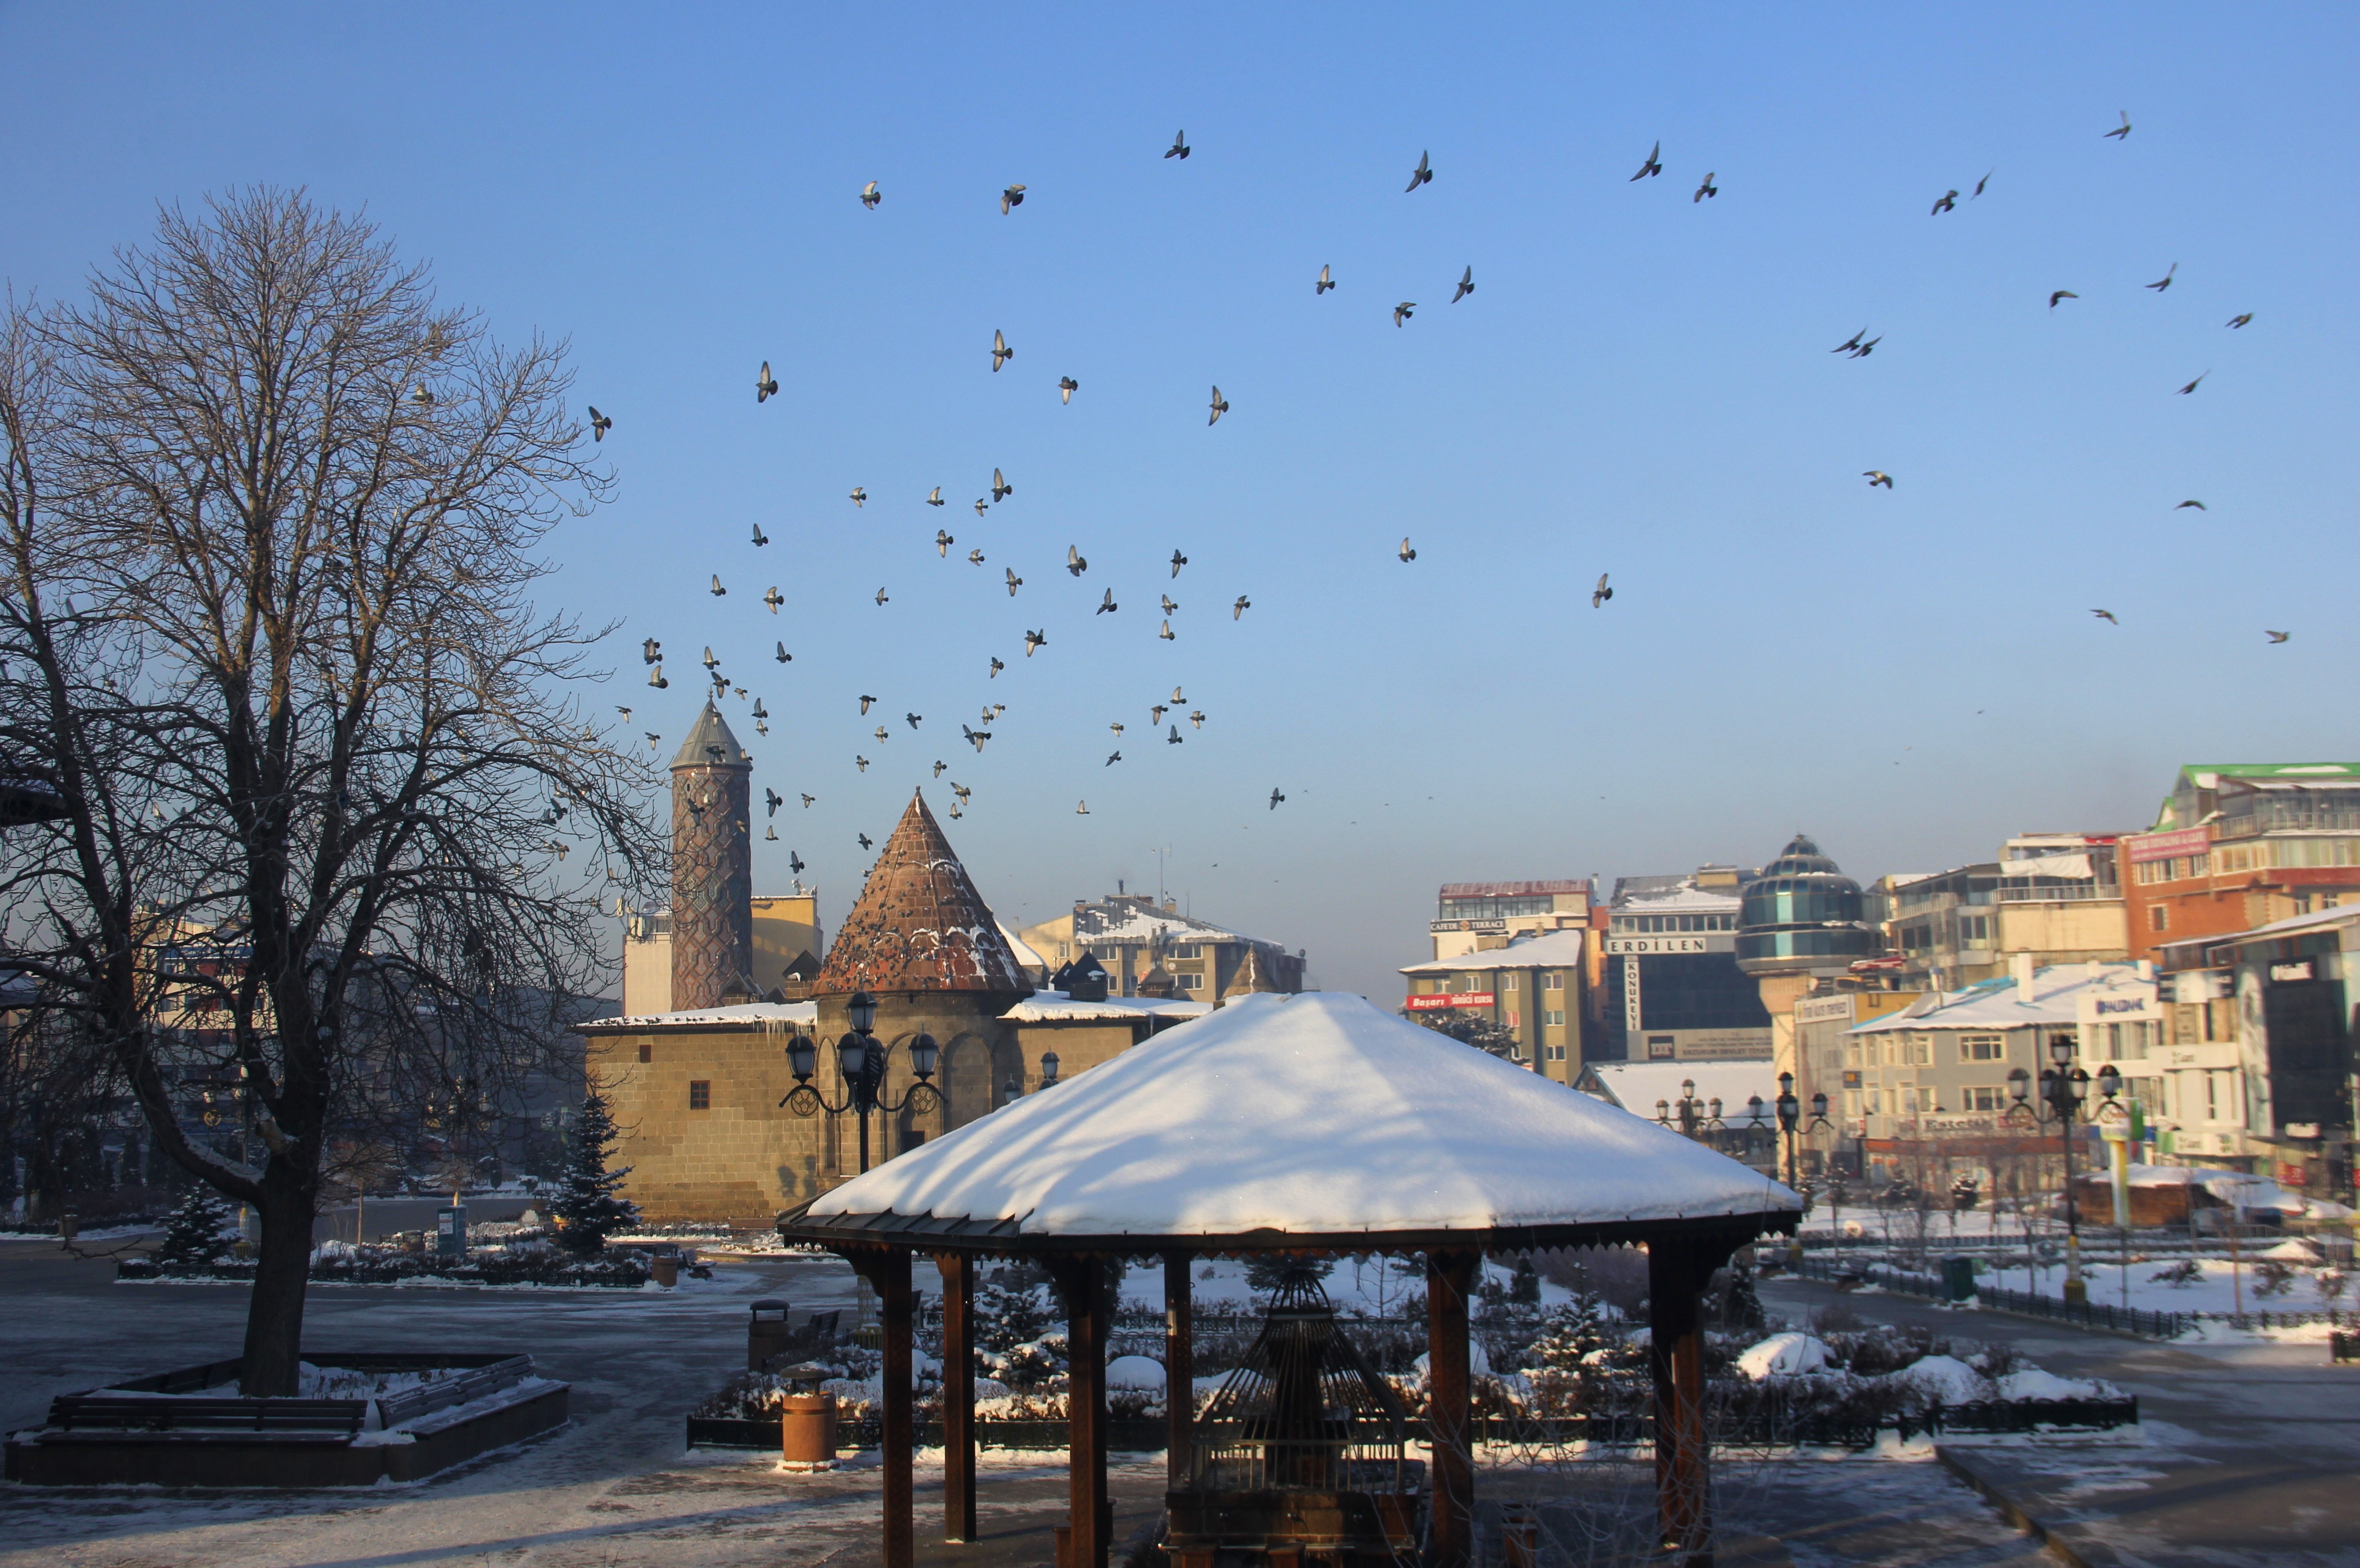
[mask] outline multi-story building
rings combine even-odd
[[[1403,969],[1409,988],[1404,1008],[1412,1013],[1441,1011],[1474,1012],[1514,1035],[1513,1058],[1556,1080],[1572,1084],[1581,1069],[1581,1019],[1587,933],[1578,928],[1519,934],[1502,945]]]
[[[1210,1003],[1255,992],[1297,992],[1303,989],[1306,955],[1181,913],[1174,902],[1121,893],[1097,902],[1076,901],[1069,913],[1018,931],[1021,941],[1045,963],[1062,966],[1087,952],[1095,956],[1109,974],[1109,994],[1130,997],[1141,994],[1141,985],[1159,965],[1171,977],[1176,997]]]
[[[1689,1060],[1769,1059],[1773,1049],[1770,1018],[1755,981],[1738,968],[1736,948],[1743,907],[1741,888],[1751,876],[1732,866],[1708,865],[1691,873],[1619,878],[1608,905],[1601,1026],[1583,1046],[1593,1060]]]
[[[791,1001],[808,996],[808,982],[818,971],[825,946],[817,914],[817,894],[797,881],[789,894],[750,897],[752,980],[767,995],[775,991]],[[621,1013],[627,1015],[647,1015],[673,1010],[672,920],[667,913],[631,911],[624,914]]]
[[[2027,954],[2038,964],[2120,961],[2127,956],[2127,932],[2114,835],[2046,833],[2019,835],[2005,841],[1999,861],[1967,865],[1932,875],[1884,879],[1871,901],[1884,922],[1884,946],[1901,959],[1893,982],[1900,989],[1956,990],[2010,972],[2016,955]]]
[[[1800,999],[1822,982],[1852,977],[1854,965],[1880,956],[1878,935],[1866,920],[1863,890],[1806,836],[1797,834],[1775,860],[1743,884],[1735,952],[1738,968],[1755,981],[1771,1023],[1774,1069],[1806,1077],[1795,1047],[1795,1009]]]
[[[1586,927],[1590,925],[1592,884],[1588,879],[1557,879],[1514,882],[1448,883],[1439,889],[1437,916],[1429,924],[1433,959],[1441,960],[1505,944],[1513,936]]]
[[[2130,950],[2136,956],[2152,956],[2165,945],[2209,936],[2228,936],[2360,898],[2360,763],[2194,764],[2181,768],[2151,830],[2122,839],[2120,875],[2126,905]]]

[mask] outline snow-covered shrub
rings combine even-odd
[[[1798,1376],[1825,1370],[1829,1363],[1829,1349],[1823,1341],[1806,1333],[1789,1332],[1773,1335],[1748,1348],[1735,1358],[1735,1368],[1749,1379],[1759,1382],[1772,1376]]]
[[[2314,1287],[2323,1304],[2332,1310],[2345,1293],[2349,1283],[2347,1274],[2332,1267],[2321,1269],[2314,1281]]]
[[[153,1258],[164,1273],[200,1271],[230,1256],[235,1233],[232,1212],[227,1203],[211,1187],[198,1186],[169,1217],[165,1237]]]
[[[2202,1264],[2191,1258],[2178,1261],[2154,1272],[2149,1277],[2150,1282],[2163,1284],[2175,1288],[2184,1288],[2202,1282],[2205,1275]]]
[[[1527,1370],[1542,1373],[1578,1374],[1587,1355],[1619,1341],[1620,1336],[1607,1318],[1604,1303],[1595,1295],[1584,1293],[1546,1313],[1539,1334],[1534,1341],[1523,1363]]]
[[[2254,1294],[2258,1298],[2273,1298],[2285,1295],[2291,1289],[2296,1278],[2296,1269],[2290,1265],[2277,1258],[2266,1258],[2255,1266]]]

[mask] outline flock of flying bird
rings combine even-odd
[[[961,723],[962,739],[981,754],[1006,704],[986,703],[977,726]],[[1852,359],[1867,359],[1884,340],[1864,327],[1830,351]],[[996,466],[988,493],[971,503],[978,519],[1014,494],[1014,488]],[[732,692],[742,701],[748,693],[724,675],[709,645],[702,656],[716,699]],[[660,640],[650,639],[642,645],[651,687],[668,688]],[[1187,704],[1182,687],[1175,686],[1169,701],[1150,704],[1148,734]],[[1001,330],[993,330],[989,368],[997,375],[1017,356]],[[781,390],[769,361],[762,361],[754,384],[758,406]],[[1422,151],[1404,192],[1412,194],[1437,177],[1427,152]],[[1180,607],[1166,590],[1160,598],[1159,640],[1175,641],[1170,619]],[[999,194],[1003,217],[1024,204],[1028,186],[1013,182]],[[1665,171],[1658,140],[1630,181],[1658,177]],[[1216,425],[1232,406],[1215,384],[1209,396],[1207,427]],[[1957,210],[1961,192],[1952,187],[1934,200],[1929,216],[1939,217]],[[594,441],[603,442],[615,422],[593,405],[587,411]],[[1464,269],[1448,302],[1456,305],[1476,291],[1471,264]],[[1716,172],[1707,171],[1690,197],[1694,204],[1720,195]],[[1314,282],[1315,299],[1339,288],[1331,265],[1323,264]],[[1615,597],[1607,574],[1601,573],[1590,596],[1593,610]],[[873,213],[884,200],[880,185],[872,180],[858,192],[859,204]],[[1023,646],[1026,659],[1048,644],[1045,628],[1024,630]],[[1402,300],[1392,308],[1392,319],[1397,329],[1413,320],[1419,303]],[[1081,384],[1068,373],[1054,382],[1062,404],[1069,405]],[[1069,545],[1065,566],[1077,579],[1089,569],[1077,546]],[[1112,767],[1124,760],[1119,744],[1127,728],[1118,719],[1109,726],[1118,743],[1102,766]],[[1893,475],[1874,467],[1862,472],[1871,488],[1894,488]],[[973,791],[954,780],[951,817],[958,817]],[[2160,279],[2145,286],[2159,295],[2172,288],[2179,266],[2175,260]],[[1186,160],[1192,150],[1182,131],[1162,157]],[[1003,584],[1012,598],[1025,584],[1012,566],[1003,565]],[[939,556],[946,560],[956,538],[939,527],[933,540]],[[1177,547],[1169,558],[1170,580],[1176,581],[1190,561]],[[2073,290],[2059,288],[2048,296],[2049,310],[2081,296]],[[759,733],[768,735],[767,713],[759,696],[750,709]],[[1120,607],[1109,587],[1092,614],[1115,613]],[[1404,565],[1417,561],[1418,553],[1405,535],[1395,553]],[[2121,142],[2134,128],[2125,110],[2120,125],[2103,134]],[[1994,170],[1977,180],[1965,200],[1979,200],[1990,184]],[[761,599],[775,616],[785,598],[773,586]],[[773,818],[785,799],[765,787],[766,813]],[[1240,620],[1252,603],[1241,593],[1231,604],[1233,620]],[[2208,369],[2178,389],[2178,395],[2192,395],[2210,373]],[[1207,717],[1201,708],[1191,708],[1185,716],[1193,729],[1202,729]],[[858,509],[870,499],[864,486],[855,485],[848,498]],[[995,654],[989,661],[988,678],[995,679],[1009,666]],[[923,503],[938,509],[948,504],[936,485]],[[1169,746],[1185,742],[1175,720],[1162,740]],[[2243,329],[2254,320],[2250,311],[2229,319],[2227,328]],[[988,561],[984,550],[975,546],[964,559],[979,568]],[[718,574],[712,575],[709,592],[717,598],[728,593]],[[792,657],[781,640],[775,641],[774,662],[787,663]],[[924,716],[906,710],[901,718],[912,731],[917,730]],[[1265,807],[1273,811],[1288,797],[1273,786]],[[762,547],[770,542],[757,522],[752,529],[751,545]],[[880,699],[862,694],[858,699],[864,718]],[[2274,630],[2266,633],[2272,643],[2286,643],[2291,633]],[[2175,509],[2207,510],[2203,501],[2191,498]],[[790,851],[791,867],[797,875],[805,868],[800,855]],[[2113,611],[2096,608],[2092,614],[2118,626]],[[880,609],[891,601],[881,585],[873,597]],[[892,732],[881,723],[873,733],[881,745]],[[871,759],[856,753],[854,763],[865,774]],[[931,769],[941,779],[948,765],[937,759]],[[856,839],[865,852],[874,844],[863,832]],[[660,751],[661,736],[650,730],[646,739]],[[807,810],[817,797],[803,792],[799,797]],[[1089,815],[1087,799],[1077,802],[1076,814]],[[617,708],[628,723],[630,707]],[[777,839],[774,825],[764,837]]]

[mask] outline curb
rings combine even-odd
[[[2072,1568],[2115,1568],[2112,1556],[2095,1563],[2043,1524],[1948,1445],[1936,1444],[1936,1458],[1944,1467],[1984,1498],[2006,1521],[2039,1543],[2044,1550]]]

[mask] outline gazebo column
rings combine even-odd
[[[1654,1241],[1648,1245],[1650,1364],[1653,1384],[1659,1526],[1664,1547],[1679,1568],[1710,1568],[1713,1561],[1708,1435],[1705,1423],[1702,1292],[1727,1249],[1684,1239]]]
[[[911,1568],[914,1561],[913,1479],[914,1401],[912,1387],[913,1306],[910,1252],[899,1250],[854,1255],[856,1271],[867,1280],[879,1297],[882,1342],[881,1472],[882,1475],[881,1568]]]
[[[1427,1254],[1428,1365],[1426,1386],[1431,1456],[1432,1499],[1428,1563],[1431,1568],[1464,1568],[1470,1560],[1473,1495],[1469,1299],[1480,1257],[1474,1251],[1437,1250]]]
[[[971,1255],[945,1254],[936,1257],[942,1281],[943,1321],[941,1380],[945,1448],[945,1541],[966,1543],[976,1539],[977,1522],[975,1454],[972,1300],[975,1265]]]
[[[1108,1332],[1107,1266],[1104,1258],[1091,1255],[1060,1262],[1055,1277],[1068,1308],[1070,1555],[1061,1568],[1107,1568],[1111,1542],[1111,1509],[1107,1479],[1106,1354]]]
[[[1187,1486],[1193,1464],[1194,1404],[1193,1321],[1190,1273],[1195,1255],[1183,1250],[1163,1254],[1166,1323],[1165,1359],[1167,1428],[1167,1489],[1179,1491]]]

